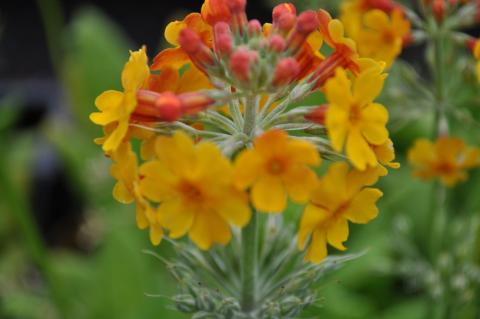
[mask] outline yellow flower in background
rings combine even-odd
[[[138,90],[144,86],[149,76],[148,60],[144,46],[140,50],[131,52],[130,57],[123,70],[122,75],[122,84],[124,91],[122,92],[111,90],[103,92],[96,100],[95,103],[100,112],[91,113],[90,118],[94,123],[105,127],[110,124],[114,125],[109,134],[103,142],[103,150],[107,153],[111,153],[117,149],[126,135],[128,131],[130,116],[136,108],[137,102],[136,95]]]
[[[377,200],[384,194],[378,189],[366,187],[377,180],[377,176],[372,176],[349,169],[348,164],[344,162],[338,162],[331,165],[326,174],[318,183],[312,194],[312,198],[305,208],[301,220],[298,235],[298,245],[300,249],[304,249],[309,238],[310,240],[305,259],[314,263],[319,263],[327,257],[327,243],[339,250],[345,250],[344,242],[348,239],[349,233],[348,221],[359,224],[364,224],[378,216]]]
[[[235,163],[235,182],[237,186],[243,189],[251,188],[251,197],[253,205],[256,209],[263,212],[280,213],[287,207],[287,195],[295,202],[302,203],[307,201],[312,190],[315,186],[317,179],[315,174],[309,166],[319,166],[321,159],[314,145],[305,141],[290,138],[286,132],[279,130],[271,130],[256,138],[253,149],[248,149],[239,154]]]
[[[136,154],[133,151],[130,143],[124,141],[111,156],[114,163],[111,168],[111,174],[117,181],[113,190],[113,195],[116,200],[122,203],[127,204],[131,203],[135,201],[137,206],[136,211],[136,216],[137,226],[141,229],[150,228],[150,239],[153,245],[160,244],[163,234],[163,229],[158,212],[143,198],[139,191],[139,186],[140,178],[138,172],[138,162]]]
[[[408,159],[414,168],[413,175],[425,180],[429,180],[435,178],[439,178],[442,183],[451,187],[459,182],[464,181],[468,178],[467,170],[476,167],[480,166],[480,149],[475,147],[467,147],[462,139],[451,137],[440,137],[436,142],[432,142],[426,139],[418,139],[408,153]]]
[[[474,51],[474,57],[477,59],[476,70],[478,81],[480,81],[480,40],[478,40],[475,42]]]
[[[363,17],[363,25],[361,29],[357,34],[357,39],[359,53],[364,57],[372,58],[378,61],[384,61],[389,68],[402,50],[404,40],[410,33],[411,27],[410,23],[405,17],[403,13],[399,10],[393,10],[390,15],[380,10],[370,10]]]
[[[387,142],[389,134],[385,126],[388,120],[388,112],[384,106],[372,101],[379,95],[386,77],[380,64],[361,72],[352,82],[343,69],[337,69],[335,77],[327,82],[325,88],[326,97],[330,104],[326,116],[326,125],[333,148],[340,153],[346,144],[346,154],[354,166],[360,170],[365,170],[367,166],[374,167],[378,165],[378,160],[371,145],[378,146]]]
[[[143,178],[140,183],[140,190],[142,195],[154,202],[159,203],[158,212],[161,217],[162,224],[169,232],[170,238],[179,238],[188,233],[192,241],[200,248],[206,250],[214,244],[227,244],[231,238],[231,232],[230,225],[242,227],[248,223],[251,213],[246,195],[233,186],[233,168],[228,159],[223,156],[215,144],[206,142],[195,145],[191,138],[182,132],[178,131],[171,137],[159,136],[155,146],[157,159],[141,166],[140,171]]]

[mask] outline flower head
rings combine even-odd
[[[326,127],[334,149],[341,152],[346,144],[346,153],[351,162],[357,169],[364,170],[369,166],[378,166],[378,161],[371,145],[379,146],[387,142],[389,134],[385,126],[388,120],[388,113],[384,106],[373,101],[382,89],[386,75],[382,73],[383,68],[379,66],[362,72],[358,77],[351,81],[344,70],[337,69],[336,76],[328,81],[325,87],[326,97],[330,104],[326,116]]]
[[[433,142],[426,139],[418,139],[408,153],[408,158],[414,169],[413,174],[418,177],[424,180],[429,180],[435,178],[439,178],[442,183],[451,187],[455,185],[459,182],[464,181],[468,178],[467,170],[476,167],[480,167],[480,148],[467,147],[462,139],[451,137],[440,137],[437,141]]]
[[[226,244],[230,241],[231,235],[230,225],[243,226],[250,220],[250,211],[245,194],[234,187],[233,182],[233,168],[229,161],[221,153],[217,146],[208,142],[203,142],[197,145],[184,133],[178,131],[171,137],[159,137],[156,142],[156,151],[157,159],[146,163],[140,167],[140,172],[143,178],[140,183],[141,193],[150,200],[159,204],[158,210],[165,228],[169,230],[169,237],[178,238],[188,234],[192,241],[202,249],[207,249],[213,244]]]
[[[239,154],[235,163],[235,181],[237,186],[243,189],[251,188],[251,195],[253,206],[258,210],[263,212],[280,213],[287,207],[287,194],[293,201],[302,203],[308,200],[310,193],[316,182],[316,176],[309,166],[318,166],[321,161],[315,146],[305,141],[289,138],[285,132],[280,130],[271,130],[256,138],[253,149],[248,149]]]
[[[339,250],[345,250],[344,242],[348,239],[349,233],[348,221],[359,224],[364,224],[375,218],[379,212],[375,204],[383,194],[378,189],[366,187],[377,178],[349,170],[348,164],[341,162],[330,165],[327,173],[318,183],[313,191],[312,196],[303,213],[298,234],[298,244],[300,249],[304,249],[308,239],[311,238],[305,259],[315,263],[321,262],[327,255],[327,243]]]

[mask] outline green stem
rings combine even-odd
[[[257,113],[255,102],[255,96],[249,96],[247,99],[245,107],[244,105],[245,110],[244,127],[243,131],[247,136],[252,137],[253,135],[256,123],[256,111]]]
[[[242,310],[246,315],[251,315],[256,306],[256,291],[257,289],[256,284],[258,268],[257,268],[258,224],[258,212],[253,211],[252,217],[250,223],[242,229],[242,235],[241,276],[241,304]]]
[[[445,59],[444,32],[441,25],[437,25],[436,31],[434,35],[434,58],[433,69],[435,89],[435,98],[434,102],[435,116],[433,128],[433,135],[435,139],[441,136],[448,135],[449,131],[448,121],[446,116],[445,85],[445,71],[446,63]],[[446,206],[447,188],[440,182],[436,182],[433,188],[432,193],[431,221],[432,225],[430,236],[430,251],[432,259],[432,265],[438,270],[439,266],[440,254],[442,253],[446,226],[448,221],[448,213]],[[441,300],[432,300],[431,314],[430,318],[439,319],[448,318],[450,307],[448,295],[449,291],[444,291]],[[446,280],[441,279],[442,283]]]
[[[21,191],[17,189],[11,179],[5,158],[2,156],[0,159],[0,191],[11,214],[13,219],[18,226],[25,242],[30,256],[41,272],[45,280],[53,302],[54,302],[62,318],[69,318],[66,314],[66,306],[62,292],[50,263],[47,248],[40,234],[32,214],[28,206],[26,198]],[[0,140],[0,145],[6,145],[4,140]],[[2,152],[2,154],[7,154],[7,152]]]

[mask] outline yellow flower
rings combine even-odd
[[[135,201],[137,206],[136,215],[137,226],[141,229],[150,228],[150,239],[152,244],[156,245],[160,244],[163,234],[163,228],[161,222],[160,215],[143,197],[139,191],[139,184],[140,180],[138,172],[138,162],[136,154],[133,151],[130,142],[123,142],[112,155],[112,159],[114,163],[111,168],[111,174],[117,181],[113,190],[113,195],[116,200],[122,203],[127,204],[131,203]]]
[[[474,51],[474,57],[477,59],[476,70],[478,81],[480,81],[480,40],[478,40],[475,42]]]
[[[440,178],[441,182],[446,185],[451,187],[461,181],[465,181],[468,177],[466,170],[471,168],[480,166],[480,149],[466,146],[462,139],[451,137],[441,137],[434,143],[426,139],[420,139],[416,141],[414,146],[408,151],[408,159],[414,167],[414,175],[424,180],[429,180],[435,178]]]
[[[364,224],[375,218],[378,214],[378,209],[375,205],[377,201],[383,194],[378,189],[365,187],[376,181],[376,176],[371,176],[354,170],[350,171],[347,163],[338,162],[331,165],[327,173],[318,183],[312,194],[312,198],[303,213],[298,234],[298,245],[300,249],[304,249],[308,239],[311,238],[305,259],[311,262],[320,263],[327,255],[327,243],[339,250],[345,250],[344,242],[348,239],[349,231],[348,221],[359,224]]]
[[[145,85],[150,73],[147,64],[148,60],[145,47],[140,48],[142,49],[130,53],[130,58],[123,69],[122,76],[122,84],[124,91],[122,92],[112,90],[104,92],[96,99],[95,103],[100,112],[95,112],[90,115],[90,119],[96,124],[104,126],[114,123],[115,125],[108,137],[103,141],[103,149],[106,153],[110,153],[116,150],[126,135],[128,131],[130,116],[136,108],[137,102],[136,95],[138,90]]]
[[[326,116],[326,125],[333,148],[340,153],[346,143],[346,154],[355,167],[364,171],[368,165],[373,167],[378,165],[376,156],[370,145],[381,145],[387,142],[389,134],[385,126],[388,120],[388,112],[384,106],[373,102],[374,98],[381,92],[386,75],[382,74],[383,68],[378,65],[361,72],[353,82],[348,79],[346,72],[342,69],[337,69],[335,77],[326,82],[325,90],[327,99],[330,103]]]
[[[263,212],[280,213],[286,208],[287,200],[287,194],[294,201],[300,203],[307,201],[317,180],[315,174],[308,166],[319,166],[321,159],[314,145],[302,140],[290,139],[285,131],[277,130],[271,130],[256,139],[254,143],[254,148],[245,150],[237,156],[235,167],[235,181],[238,187],[245,189],[252,186],[251,193],[253,205],[256,209]]]
[[[213,143],[205,142],[196,145],[185,133],[177,131],[172,137],[159,137],[155,145],[157,159],[143,164],[140,170],[142,178],[140,185],[141,193],[147,198],[154,202],[159,203],[158,212],[161,217],[161,223],[168,230],[170,238],[179,238],[188,233],[192,241],[199,247],[204,250],[216,243],[225,245],[230,241],[231,237],[230,225],[242,227],[248,223],[251,213],[245,193],[235,188],[233,184],[233,168],[229,160],[225,158]]]
[[[403,13],[399,10],[392,10],[391,16],[380,10],[370,10],[363,17],[363,28],[359,31],[357,40],[359,52],[362,56],[372,58],[379,61],[384,61],[388,67],[392,65],[397,56],[401,53],[404,40],[410,33],[410,23],[405,17]]]

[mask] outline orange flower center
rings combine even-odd
[[[192,202],[197,202],[201,201],[204,197],[202,191],[194,184],[188,181],[182,181],[179,186],[179,191],[187,201]]]
[[[285,171],[286,167],[286,163],[280,159],[276,158],[274,158],[269,161],[267,165],[267,170],[270,174],[275,175],[279,175],[283,173]]]
[[[395,35],[392,30],[385,30],[383,33],[382,38],[384,42],[389,43],[393,43],[395,40]]]
[[[437,165],[436,169],[439,173],[444,174],[448,174],[454,172],[456,169],[456,167],[454,163],[446,162],[442,162]]]
[[[353,104],[350,110],[349,115],[349,120],[352,125],[354,125],[358,123],[361,119],[362,112],[362,108],[357,104]]]

